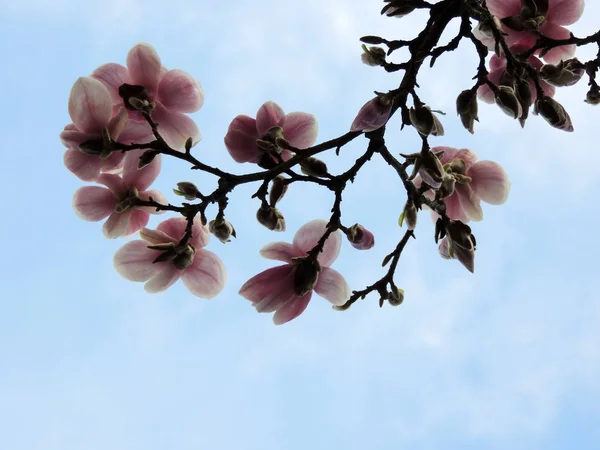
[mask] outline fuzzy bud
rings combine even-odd
[[[183,196],[187,200],[194,200],[199,198],[200,193],[197,187],[193,183],[189,182],[178,182],[177,185],[177,189],[173,189],[173,191],[176,195]]]
[[[327,165],[322,161],[314,157],[309,157],[304,159],[299,163],[302,171],[305,175],[322,178],[330,176],[327,170]]]
[[[600,89],[596,86],[592,86],[588,92],[587,91],[585,102],[591,105],[596,105],[600,104]]]
[[[258,222],[270,230],[275,231],[285,231],[286,227],[284,218],[280,211],[275,208],[268,205],[264,205],[257,211],[257,215],[256,215]]]
[[[417,105],[415,108],[411,107],[409,111],[409,116],[411,123],[421,135],[426,136],[430,134],[434,136],[444,136],[444,131],[443,126],[437,117],[434,115],[429,107],[422,105]]]
[[[386,124],[390,116],[392,108],[392,102],[390,98],[384,95],[377,95],[376,97],[369,101],[361,107],[351,126],[350,130],[355,131],[370,132],[380,128]]]
[[[499,86],[498,90],[495,94],[495,98],[496,102],[502,111],[513,118],[516,119],[520,118],[522,114],[522,108],[520,103],[515,93],[514,89],[508,86]]]
[[[386,54],[385,50],[379,47],[368,47],[363,44],[362,46],[363,52],[361,56],[361,59],[364,64],[371,66],[380,66],[386,63]]]
[[[546,96],[541,96],[535,101],[534,113],[540,115],[553,127],[563,131],[572,132],[574,129],[570,117],[562,105],[550,97]]]
[[[270,206],[275,206],[284,196],[288,189],[288,185],[285,181],[285,178],[280,175],[273,179],[270,190],[269,195],[269,202]]]
[[[234,228],[232,224],[228,221],[221,217],[217,217],[217,219],[210,221],[208,225],[209,227],[209,231],[218,239],[223,243],[226,243],[231,241],[230,237],[236,237],[236,233]]]
[[[465,129],[466,129],[472,134],[474,134],[474,122],[478,120],[478,105],[476,95],[476,91],[466,90],[461,92],[456,100],[457,112]]]
[[[546,64],[540,70],[540,75],[543,80],[552,85],[558,87],[565,87],[574,85],[582,78],[585,73],[585,65],[575,58],[565,61],[561,61],[558,65]]]
[[[385,0],[388,4],[382,8],[381,14],[389,17],[393,17],[400,18],[405,16],[409,14],[415,10],[414,1],[410,0]]]
[[[415,205],[413,201],[408,200],[400,217],[399,221],[399,225],[402,227],[405,221],[408,230],[413,230],[416,228],[417,222],[418,213]]]
[[[388,301],[390,305],[394,306],[398,306],[402,304],[404,300],[404,290],[396,287],[395,285],[391,285],[390,293],[389,293],[388,297]]]

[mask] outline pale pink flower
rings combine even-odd
[[[286,115],[281,107],[274,102],[270,101],[263,104],[259,109],[255,119],[246,115],[239,115],[235,117],[229,126],[224,141],[226,147],[233,159],[238,163],[251,162],[267,167],[276,165],[276,160],[273,156],[269,156],[264,148],[258,147],[257,140],[273,146],[285,162],[293,156],[292,151],[279,147],[286,144],[298,149],[304,149],[313,145],[316,140],[318,129],[317,121],[314,115],[301,112],[293,112]]]
[[[223,290],[226,280],[226,270],[221,260],[213,253],[203,248],[208,244],[210,236],[207,227],[202,225],[200,218],[195,217],[192,228],[192,236],[185,245],[179,244],[185,233],[187,221],[184,217],[177,217],[161,222],[155,231],[144,228],[139,232],[142,239],[129,242],[119,249],[114,257],[114,265],[118,273],[126,279],[137,282],[145,282],[145,290],[150,293],[162,292],[171,286],[180,278],[186,287],[192,294],[202,298],[210,299],[215,297]]]
[[[108,238],[116,238],[123,235],[129,235],[137,231],[146,225],[149,219],[149,214],[156,214],[156,208],[134,206],[135,197],[146,201],[151,198],[162,204],[166,204],[166,198],[159,192],[155,190],[147,190],[158,175],[161,166],[160,155],[156,156],[152,162],[141,169],[137,169],[139,156],[143,153],[143,149],[128,152],[125,158],[122,178],[114,174],[101,174],[96,181],[101,184],[105,184],[106,188],[97,186],[85,186],[76,191],[73,198],[73,207],[77,215],[84,220],[91,221],[100,221],[108,217],[103,226],[103,233]]]
[[[505,202],[510,191],[511,184],[505,171],[498,163],[485,160],[477,162],[477,155],[469,149],[458,149],[440,146],[432,148],[432,152],[444,152],[440,161],[444,166],[446,174],[441,188],[449,189],[453,192],[444,198],[447,216],[451,219],[466,223],[471,220],[479,221],[483,219],[483,212],[481,206],[481,201],[494,205],[499,205]],[[434,220],[439,216],[432,212]],[[416,180],[418,185],[421,180]],[[432,196],[431,190],[428,196]]]
[[[502,85],[503,78],[505,75],[505,70],[508,62],[503,54],[500,58],[493,54],[490,60],[490,71],[487,79],[497,86]],[[478,95],[484,102],[492,104],[496,102],[494,94],[487,84],[483,84],[478,90]],[[546,81],[540,80],[540,84],[544,92],[548,96],[553,97],[555,93],[555,87],[550,85]],[[539,72],[543,64],[537,57],[533,56],[528,59],[529,64]],[[511,51],[517,53],[525,51],[527,48],[525,44],[519,43],[511,47]],[[537,91],[535,85],[532,80],[528,80],[531,89],[532,99],[532,105],[537,97]]]
[[[526,21],[539,24],[539,30],[542,35],[555,39],[569,39],[570,31],[562,26],[574,24],[582,15],[584,8],[584,0],[529,0],[525,3],[521,0],[486,0],[489,11],[500,19],[510,18],[512,28],[505,23],[502,28],[504,32],[508,34],[506,38],[508,44],[511,45],[517,42],[527,40],[529,49],[535,44],[536,38],[533,25],[528,25]],[[544,55],[545,61],[554,64],[572,57],[576,49],[575,45],[556,47]],[[528,17],[532,13],[522,6],[527,3],[531,5],[537,5],[538,10],[543,8],[546,3],[548,7],[547,11],[540,11],[536,17]]]
[[[153,120],[159,123],[159,131],[161,135],[170,146],[179,150],[183,149],[187,139],[191,137],[195,144],[201,139],[201,134],[195,122],[183,113],[192,113],[200,110],[204,100],[204,91],[199,82],[185,72],[177,69],[168,70],[161,64],[161,60],[154,48],[147,44],[140,42],[129,51],[126,61],[127,67],[114,63],[105,64],[94,71],[91,76],[99,80],[108,88],[114,104],[126,106],[130,111],[130,122],[126,128],[137,128],[136,135],[152,136],[151,129],[138,112],[132,109],[126,98],[133,96],[156,104],[151,114]],[[140,92],[140,87],[145,89]]]
[[[352,124],[350,130],[355,131],[369,132],[380,128],[388,122],[392,108],[392,102],[383,97],[378,95],[362,106]]]
[[[295,318],[305,310],[312,296],[312,290],[335,305],[343,305],[350,297],[350,289],[342,275],[330,267],[339,254],[342,237],[339,231],[332,233],[325,243],[323,251],[318,255],[316,269],[322,269],[311,274],[301,273],[307,269],[298,258],[303,258],[316,245],[318,241],[325,233],[327,222],[322,220],[314,220],[302,226],[294,236],[293,243],[279,242],[268,244],[259,251],[264,258],[282,261],[286,264],[268,269],[260,273],[249,280],[242,286],[239,293],[245,298],[251,301],[258,312],[275,312],[273,320],[276,325],[285,323]],[[306,280],[308,276],[310,282],[298,284],[300,280]],[[298,295],[298,288],[303,291],[303,295]]]
[[[85,153],[80,149],[80,145],[85,142],[102,140],[102,129],[107,129],[112,139],[115,140],[119,138],[127,121],[127,111],[123,108],[113,108],[110,94],[104,85],[92,77],[80,77],[73,86],[70,93],[68,107],[69,113],[73,123],[66,126],[59,136],[62,142],[68,150],[64,154],[64,164],[71,172],[84,181],[94,181],[103,172],[111,171],[119,168],[123,160],[124,155],[120,152],[114,152],[105,159],[101,159],[99,156]]]

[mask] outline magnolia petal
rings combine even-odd
[[[319,274],[317,282],[314,288],[315,292],[330,302],[334,305],[343,305],[348,301],[351,295],[351,291],[350,287],[342,275],[334,269],[324,266]]]
[[[281,125],[283,129],[285,139],[294,147],[300,149],[304,149],[312,146],[316,140],[318,132],[318,124],[315,116],[307,113],[299,112],[295,112],[286,115],[283,119]]]
[[[270,243],[261,248],[260,255],[268,259],[277,260],[282,261],[287,263],[291,263],[292,258],[304,255],[300,255],[295,251],[295,247],[291,244],[284,242],[273,242],[275,243]]]
[[[123,235],[128,236],[136,232],[146,226],[149,220],[149,214],[139,208],[134,208],[131,213],[127,227]]]
[[[177,243],[178,241],[165,233],[165,232],[157,230],[153,230],[146,228],[142,228],[140,231],[140,237],[145,241],[153,245],[165,243]]]
[[[97,179],[100,173],[102,166],[102,161],[98,157],[85,154],[82,151],[73,149],[68,149],[64,154],[63,161],[67,169],[83,181],[93,181]]]
[[[456,189],[453,194],[444,200],[446,207],[446,213],[449,218],[453,220],[458,220],[464,223],[470,222],[465,213],[463,208],[460,203]],[[432,216],[435,222],[439,216],[438,217],[436,213],[436,218]],[[435,214],[433,211],[432,214]]]
[[[192,236],[190,242],[195,248],[197,250],[204,247],[208,245],[211,236],[207,226],[202,225],[201,219],[197,215],[194,219],[192,230]]]
[[[84,142],[90,140],[99,138],[99,133],[87,133],[80,131],[74,124],[70,124],[65,126],[64,130],[60,133],[59,137],[62,143],[65,147],[75,149],[79,149],[80,144]]]
[[[493,92],[487,84],[483,84],[485,85],[480,86],[477,92],[480,99],[486,103],[491,104],[495,104],[495,96]],[[500,79],[504,70],[502,67],[501,69],[493,70],[488,74],[488,80],[495,85],[499,85]]]
[[[258,110],[256,119],[258,135],[260,137],[264,136],[271,127],[279,126],[285,114],[279,105],[271,101],[270,101],[263,104]]]
[[[158,87],[157,100],[168,109],[182,113],[192,113],[198,111],[203,105],[205,94],[200,82],[187,73],[178,69],[166,71],[161,78]]]
[[[549,0],[549,11],[546,20],[551,23],[559,25],[570,25],[579,20],[584,10],[585,0]]]
[[[191,136],[194,145],[201,140],[202,136],[196,124],[191,118],[184,114],[174,111],[168,110],[158,102],[152,116],[159,125],[158,129],[161,135],[170,146],[177,150],[183,151],[186,142]]]
[[[239,290],[240,295],[255,304],[265,300],[271,294],[279,289],[283,284],[287,284],[293,291],[293,274],[295,270],[295,265],[286,264],[268,269],[256,275],[247,281]],[[277,300],[277,298],[271,298],[271,300]],[[261,306],[266,307],[266,305]]]
[[[85,186],[77,190],[73,196],[72,205],[75,212],[79,218],[88,221],[99,221],[109,216],[114,210],[116,203],[116,198],[110,190],[102,187],[94,186]]]
[[[104,127],[106,127],[112,116],[112,103],[110,95],[106,87],[99,81],[90,77],[79,77],[71,89],[69,98],[68,107],[69,114],[73,122],[80,131],[91,133],[100,133]]]
[[[131,79],[131,84],[140,85],[146,88],[151,97],[155,96],[158,86],[162,67],[160,58],[154,48],[148,44],[140,43],[133,47],[129,52],[127,56],[126,63]]]
[[[106,238],[110,239],[114,239],[121,236],[125,234],[130,221],[131,216],[133,212],[133,208],[130,208],[120,213],[114,211],[112,212],[103,226],[103,232]]]
[[[455,187],[455,191],[458,196],[459,201],[462,208],[465,214],[470,220],[477,221],[481,221],[483,218],[483,212],[481,206],[480,199],[476,196],[472,190],[469,185],[463,185],[457,184]]]
[[[391,113],[392,107],[391,101],[389,104],[384,104],[379,97],[375,97],[362,106],[350,127],[350,131],[360,131],[369,132],[380,128],[388,122]]]
[[[234,160],[239,163],[250,162],[256,162],[262,153],[255,143],[258,138],[258,133],[256,127],[256,120],[246,115],[239,115],[234,118],[229,127],[224,139],[225,145],[229,153]]]
[[[166,264],[159,272],[144,285],[144,290],[149,293],[156,293],[163,292],[175,283],[182,275],[182,271],[178,269],[172,264]]]
[[[501,19],[510,16],[519,15],[521,10],[521,4],[520,0],[487,0],[487,6],[490,12],[494,15]]]
[[[142,122],[134,120],[128,120],[119,136],[118,141],[125,144],[140,143],[148,143],[155,140],[151,127],[146,121]]]
[[[305,256],[308,251],[312,249],[326,232],[327,221],[317,219],[307,223],[300,228],[296,233],[293,240],[293,244],[296,252],[299,256]],[[321,265],[327,267],[331,265],[336,259],[340,251],[342,238],[339,230],[331,234],[326,241],[323,250],[317,258]]]
[[[182,280],[184,284],[192,294],[204,299],[211,299],[218,295],[224,288],[226,281],[226,271],[223,262],[213,253],[204,249],[200,249],[196,251],[193,263],[182,272]]]
[[[116,270],[121,276],[131,281],[140,282],[147,281],[158,273],[167,264],[163,263],[152,263],[160,252],[148,248],[148,243],[141,240],[136,240],[127,243],[117,251],[113,259],[113,263]]]
[[[123,99],[119,94],[119,87],[124,84],[131,84],[131,82],[127,68],[119,64],[113,63],[108,63],[99,67],[91,73],[91,77],[96,79],[103,83],[107,88],[114,104],[123,105]]]
[[[273,290],[264,298],[260,301],[253,304],[257,312],[264,313],[268,313],[273,312],[285,306],[289,302],[293,301],[297,296],[294,289],[294,278],[293,273],[278,281]]]
[[[97,178],[96,182],[105,186],[111,191],[116,199],[120,199],[124,197],[128,190],[123,186],[123,182],[120,176],[113,174],[102,174]]]
[[[281,307],[277,310],[273,317],[273,323],[276,325],[281,325],[290,321],[294,319],[304,312],[309,303],[312,296],[312,292],[310,292],[301,297],[296,296],[291,300],[287,302]]]
[[[576,47],[575,45],[567,45],[554,48],[547,52],[543,57],[545,61],[551,64],[557,64],[562,60],[566,60],[573,57],[575,55]],[[557,40],[568,39],[570,36],[570,31],[554,23],[546,22],[541,26],[540,31],[543,35]]]
[[[178,241],[183,237],[187,223],[186,219],[184,217],[178,216],[166,220],[162,222],[157,226],[157,230],[164,233],[176,241]]]
[[[479,161],[471,167],[467,173],[472,179],[470,186],[476,195],[480,199],[489,204],[498,205],[505,203],[510,191],[511,184],[505,171],[498,163],[491,161]]]
[[[140,191],[144,191],[155,181],[159,174],[161,169],[161,155],[156,155],[152,161],[140,169],[138,168],[140,157],[144,154],[146,150],[141,149],[127,152],[124,160],[123,175],[123,184],[129,188],[135,187]]]

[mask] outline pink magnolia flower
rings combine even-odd
[[[442,146],[431,148],[432,152],[445,152],[440,160],[445,170],[444,180],[440,188],[443,192],[447,215],[451,219],[466,223],[470,220],[479,221],[483,219],[483,212],[481,206],[481,201],[494,205],[499,205],[505,202],[510,191],[511,184],[505,171],[498,163],[485,160],[477,162],[477,155],[469,149],[458,149]],[[434,221],[438,216],[433,212]],[[431,190],[428,194],[432,196]]]
[[[490,71],[487,79],[497,86],[503,85],[503,81],[506,83],[512,83],[509,81],[504,81],[505,71],[507,65],[507,61],[504,55],[499,58],[494,54],[490,60]],[[487,84],[483,84],[478,90],[478,95],[484,102],[492,104],[496,102],[494,94]],[[555,87],[540,79],[540,85],[547,96],[553,97],[555,93]],[[543,64],[537,57],[533,56],[528,59],[529,64],[539,72]],[[519,43],[511,47],[511,51],[518,53],[525,51],[527,47],[524,43]],[[532,96],[532,105],[537,97],[537,91],[532,80],[529,80]]]
[[[59,138],[67,149],[64,155],[64,164],[71,172],[84,181],[94,181],[103,172],[115,170],[121,165],[124,156],[122,152],[114,152],[102,160],[98,155],[86,153],[79,148],[85,142],[95,141],[99,143],[98,153],[100,153],[103,129],[107,129],[112,139],[116,140],[121,134],[127,122],[127,111],[122,107],[114,109],[109,92],[103,84],[91,77],[80,77],[73,86],[70,93],[68,107],[70,116],[73,122],[65,127]]]
[[[535,29],[539,26],[539,31],[542,35],[555,39],[569,39],[570,31],[562,26],[574,23],[582,16],[585,0],[487,0],[487,6],[492,13],[504,22],[503,29],[508,35],[506,39],[508,44],[511,45],[519,41],[527,40],[529,49],[536,41]],[[547,62],[555,64],[574,55],[576,47],[572,45],[558,47],[549,51],[544,57]]]
[[[392,108],[392,102],[388,100],[383,96],[378,95],[366,103],[359,111],[350,128],[351,131],[358,131],[369,132],[380,128],[388,122]]]
[[[375,239],[373,233],[368,230],[360,224],[356,224],[349,228],[347,234],[346,234],[349,241],[353,247],[359,250],[368,250],[372,248],[375,244]]]
[[[293,243],[279,242],[268,244],[259,251],[264,258],[282,261],[286,264],[265,270],[247,281],[240,289],[240,295],[251,301],[258,312],[275,312],[273,320],[276,325],[285,323],[299,316],[306,308],[312,296],[312,290],[335,305],[343,305],[350,297],[350,289],[342,275],[330,267],[339,254],[342,237],[339,231],[332,233],[325,243],[323,252],[319,253],[316,264],[303,259],[325,233],[327,222],[322,220],[314,220],[302,226],[294,236]]]
[[[201,134],[195,122],[183,113],[192,113],[200,110],[204,100],[204,92],[199,82],[185,72],[177,69],[168,70],[162,65],[161,60],[154,48],[147,44],[140,42],[129,51],[126,61],[127,67],[114,63],[105,64],[96,69],[91,76],[100,81],[108,88],[114,104],[126,106],[129,110],[130,122],[126,128],[136,128],[135,135],[153,136],[150,127],[139,113],[131,105],[129,99],[133,97],[156,104],[150,115],[159,125],[159,133],[172,148],[182,150],[187,139],[191,137],[195,144],[201,139]]]
[[[208,244],[210,236],[207,227],[202,225],[198,216],[194,219],[192,230],[192,236],[185,245],[181,245],[179,241],[184,237],[187,223],[186,219],[182,217],[177,217],[161,222],[155,231],[144,228],[139,232],[142,239],[129,242],[119,249],[114,257],[114,265],[118,273],[126,279],[137,282],[146,282],[144,288],[149,293],[163,292],[181,278],[185,286],[192,294],[202,298],[210,299],[215,297],[223,290],[226,280],[226,270],[221,260],[213,253],[203,248]]]
[[[95,186],[85,186],[76,191],[73,198],[73,207],[77,215],[84,220],[91,221],[99,221],[109,217],[103,226],[103,233],[108,238],[116,238],[123,235],[129,235],[137,231],[146,225],[149,219],[149,214],[157,213],[155,208],[135,206],[135,198],[146,200],[153,199],[160,203],[167,203],[166,198],[159,192],[155,190],[146,191],[147,189],[157,177],[161,166],[160,155],[156,156],[152,162],[141,169],[137,169],[139,156],[145,151],[135,150],[127,153],[124,164],[123,177],[113,174],[101,174],[96,181],[101,184],[105,184],[106,188]]]
[[[234,160],[239,163],[249,162],[258,164],[262,167],[269,168],[276,165],[276,160],[264,147],[272,147],[273,151],[280,152],[281,158],[285,161],[291,158],[293,154],[290,150],[280,147],[286,144],[298,149],[304,149],[313,145],[316,140],[318,129],[317,121],[314,115],[301,112],[293,112],[286,115],[280,106],[270,101],[263,104],[259,109],[255,119],[245,115],[237,115],[229,126],[228,130],[224,139],[225,146]]]

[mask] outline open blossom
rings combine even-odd
[[[137,136],[153,136],[150,127],[136,109],[134,105],[143,102],[153,106],[151,113],[153,120],[158,123],[161,135],[169,145],[178,150],[182,150],[187,139],[191,137],[194,144],[202,138],[196,123],[184,113],[192,113],[200,110],[204,100],[204,92],[199,82],[185,72],[177,69],[168,70],[162,65],[160,57],[152,46],[140,42],[129,51],[126,61],[127,67],[114,63],[105,64],[96,69],[91,76],[100,81],[108,88],[114,105],[127,106],[130,118],[126,130]]]
[[[513,80],[510,80],[506,73],[507,61],[503,54],[500,58],[494,54],[489,61],[490,71],[488,75],[488,79],[497,86],[506,85],[513,87]],[[478,90],[478,96],[485,102],[490,104],[495,103],[495,98],[494,94],[487,84],[483,84]],[[552,97],[555,93],[555,88],[545,81],[540,80],[540,85],[546,95]],[[543,64],[537,57],[533,56],[528,59],[529,64],[538,71],[542,68]],[[519,43],[511,47],[511,51],[515,53],[519,53],[524,51],[528,48],[523,43]],[[532,80],[528,80],[531,90],[531,102],[534,103],[537,97],[537,91]]]
[[[111,98],[107,89],[103,84],[91,77],[80,77],[74,84],[70,92],[68,108],[72,123],[66,126],[60,135],[60,139],[67,149],[64,155],[64,164],[71,172],[84,181],[94,181],[103,172],[108,172],[119,168],[124,156],[122,152],[114,152],[104,159],[99,156],[101,148],[103,129],[107,129],[110,137],[114,140],[119,138],[127,122],[127,111],[123,108],[113,108]],[[85,142],[95,142],[99,143],[98,154],[89,154],[92,152],[84,152],[79,146]]]
[[[246,115],[239,115],[235,117],[229,126],[224,142],[227,149],[234,160],[239,163],[249,162],[258,164],[262,167],[270,168],[277,164],[274,154],[277,153],[285,161],[292,157],[293,153],[284,147],[290,146],[299,149],[304,149],[313,145],[316,140],[318,129],[317,121],[314,115],[301,112],[293,112],[286,115],[281,107],[274,102],[270,101],[263,104],[259,109],[255,119]]]
[[[505,202],[510,191],[510,182],[504,169],[496,162],[483,160],[477,162],[477,155],[469,149],[457,149],[449,147],[433,147],[432,152],[444,152],[440,160],[444,167],[444,179],[439,189],[446,206],[446,212],[449,218],[466,223],[471,220],[478,221],[483,220],[483,212],[481,206],[481,201],[494,205],[499,205]],[[415,180],[418,185],[421,180]],[[431,190],[427,195],[432,196]],[[434,217],[438,216],[433,212]]]
[[[378,129],[385,125],[389,119],[392,108],[392,102],[385,97],[378,95],[362,106],[352,124],[350,130],[355,131],[370,132]]]
[[[152,199],[163,204],[167,203],[165,197],[159,192],[155,190],[146,191],[147,189],[157,177],[161,166],[160,155],[156,156],[152,162],[141,169],[137,169],[139,157],[144,151],[136,150],[127,153],[125,159],[122,179],[119,175],[111,174],[101,174],[96,181],[107,187],[91,186],[85,186],[76,191],[73,198],[73,208],[79,217],[88,221],[100,221],[108,217],[103,226],[103,233],[108,238],[116,238],[123,235],[129,235],[139,230],[147,224],[150,213],[156,214],[156,208],[136,206],[134,201],[138,198],[144,200]]]
[[[286,264],[268,269],[248,280],[240,289],[240,295],[251,301],[258,312],[275,312],[273,319],[275,324],[283,324],[295,318],[305,310],[312,296],[312,290],[335,305],[343,305],[350,297],[350,289],[342,275],[330,267],[339,254],[342,237],[339,231],[332,233],[326,241],[322,252],[318,256],[316,261],[306,259],[307,254],[325,233],[327,222],[322,220],[314,220],[302,226],[294,236],[293,243],[279,242],[268,244],[259,251],[264,258],[282,261]]]
[[[207,227],[202,225],[198,216],[194,219],[192,230],[192,236],[187,243],[179,244],[185,234],[187,222],[184,217],[175,217],[162,222],[158,226],[156,230],[144,228],[140,231],[140,236],[143,240],[130,241],[118,250],[114,257],[114,265],[118,273],[126,279],[137,282],[145,282],[145,290],[150,293],[162,292],[171,286],[180,278],[191,293],[199,297],[209,299],[215,297],[223,290],[226,280],[226,272],[222,261],[213,253],[203,248],[208,244],[210,236]]]
[[[569,39],[570,31],[562,26],[574,23],[582,16],[585,0],[487,0],[487,5],[491,13],[503,21],[503,31],[509,35],[505,38],[509,46],[519,41],[528,43],[528,49],[535,45],[537,28],[542,35],[555,39]],[[573,44],[552,49],[543,56],[547,62],[555,64],[574,55],[576,48]],[[492,48],[494,43],[481,40]]]

